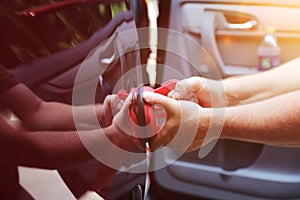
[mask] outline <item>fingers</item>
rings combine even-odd
[[[157,149],[164,145],[169,143],[172,140],[173,136],[172,132],[176,132],[177,126],[173,124],[177,124],[178,120],[175,119],[179,118],[179,120],[181,116],[180,109],[181,109],[179,101],[173,99],[160,94],[155,93],[151,92],[144,92],[143,97],[145,101],[146,102],[152,105],[158,104],[164,108],[167,114],[167,119],[168,117],[166,124],[164,124],[163,128],[159,131],[160,132],[150,139],[150,145],[153,150]],[[168,129],[167,127],[167,129],[170,134],[165,134],[166,130],[165,130],[164,126],[172,127],[172,130]],[[173,131],[174,128],[175,131]],[[174,120],[169,120],[172,119]]]
[[[192,78],[188,78],[184,80],[182,80],[182,86],[185,86],[189,88],[192,92],[196,92],[202,88],[205,84],[204,78],[200,77],[190,77]],[[179,87],[178,89],[180,89]]]
[[[204,87],[204,83],[203,78],[199,77],[190,77],[192,78],[185,79],[178,82],[177,83],[174,90],[173,90],[167,95],[170,97],[175,99],[186,100],[192,101],[197,103],[198,101],[196,97],[195,93],[200,90]]]
[[[168,115],[166,123],[155,137],[151,141],[151,146],[155,149],[161,146],[167,146],[181,151],[181,150],[185,151],[193,142],[193,140],[196,136],[198,131],[200,116],[200,111],[201,107],[197,104],[193,102],[185,101],[179,101],[178,100],[179,104],[172,116]]]
[[[173,99],[160,94],[155,93],[151,92],[144,92],[143,94],[143,98],[145,101],[146,102],[152,105],[157,104],[158,104],[164,107],[164,108],[167,112],[168,113],[173,113],[173,110],[178,107],[178,101],[177,101]]]
[[[119,99],[118,95],[110,95],[111,99],[111,104],[113,116],[117,115],[115,114],[118,113],[120,111],[124,104],[124,101]]]
[[[110,95],[106,96],[106,97],[103,104],[106,108],[109,108],[112,112],[113,116],[114,115],[118,112],[119,112],[123,105],[124,101],[120,100],[118,96],[119,95],[112,94],[114,95]]]
[[[118,127],[120,129],[125,133],[127,133],[129,135],[134,136],[134,134],[132,133],[130,120],[129,109],[131,99],[131,95],[127,95],[129,96],[124,100],[126,101],[120,101],[122,105],[120,110],[116,115],[113,120],[114,122]]]
[[[189,92],[190,94],[191,90],[189,87],[189,83],[188,85],[187,79],[183,79],[185,80],[178,81],[176,85],[174,90],[172,90],[169,94],[170,97],[177,99],[181,99],[185,98],[188,94]]]
[[[117,118],[121,118],[128,117],[129,115],[129,108],[131,99],[129,94],[129,96],[124,100],[126,101],[120,100],[121,99],[115,101],[115,105],[116,109],[114,110],[118,110],[116,117]]]

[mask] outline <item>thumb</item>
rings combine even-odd
[[[189,92],[188,87],[189,89],[188,82],[187,83],[186,79],[182,80],[181,80],[176,83],[174,90],[173,90],[167,95],[170,97],[176,99],[182,99],[186,97]]]
[[[121,130],[129,135],[132,135],[131,131],[129,109],[131,99],[131,95],[127,95],[129,96],[124,100],[126,101],[120,101],[120,105],[117,106],[121,106],[121,108],[119,112],[116,115],[113,120],[115,125],[117,125],[120,130],[121,128]]]
[[[114,95],[109,95],[111,96],[110,99],[111,109],[114,116],[120,111],[123,106],[124,102],[124,101],[119,98],[118,95],[112,94]]]
[[[160,94],[152,92],[144,92],[143,94],[143,98],[148,104],[153,105],[158,104],[164,107],[168,113],[169,113],[177,107],[178,101]]]
[[[197,100],[195,96],[195,92],[196,92],[202,87],[201,80],[199,77],[190,77],[192,78],[185,79],[178,81],[176,85],[174,90],[170,92],[168,96],[172,98],[186,100],[193,101],[197,103]]]

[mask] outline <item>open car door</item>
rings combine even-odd
[[[258,69],[258,49],[264,36],[266,27],[271,26],[275,28],[279,46],[281,47],[281,62],[284,63],[300,56],[300,3],[296,1],[289,1],[277,0],[273,1],[255,0],[213,0],[209,1],[195,0],[191,1],[179,0],[173,0],[170,6],[170,23],[169,28],[193,40],[191,43],[180,40],[169,39],[167,43],[167,50],[177,45],[178,52],[176,57],[171,53],[166,53],[165,64],[174,68],[185,76],[200,76],[215,79],[220,79],[238,75],[261,73]],[[164,163],[168,166],[152,173],[157,187],[167,193],[173,192],[185,195],[185,198],[240,199],[300,199],[300,148],[288,148],[227,140],[220,140],[214,146],[209,153],[204,157],[199,156],[199,151],[184,154],[174,162],[172,151],[156,156],[154,163]],[[164,73],[161,79],[168,79],[168,74]],[[194,42],[198,43],[202,48],[195,48]],[[213,64],[206,61],[211,60]],[[177,199],[175,195],[173,199]],[[181,195],[178,199],[182,199]]]
[[[101,0],[37,1],[13,1],[0,3],[1,10],[1,45],[0,49],[3,64],[8,68],[34,92],[45,101],[55,101],[70,104],[74,103],[73,96],[74,90],[80,91],[82,97],[90,96],[91,88],[96,88],[93,98],[83,98],[79,101],[76,101],[76,105],[95,103],[101,103],[107,95],[112,94],[116,83],[121,79],[122,84],[129,88],[138,85],[137,81],[140,76],[135,75],[129,79],[122,79],[122,74],[139,64],[140,55],[137,49],[138,38],[135,32],[135,24],[129,2],[125,0]],[[79,197],[89,189],[101,194],[105,191],[108,199],[121,199],[142,196],[145,177],[145,173],[130,173],[119,171],[113,175],[112,182],[103,185],[102,176],[115,171],[98,160],[94,160],[67,170],[60,170],[59,173],[75,197]],[[78,71],[89,62],[93,57],[93,65],[88,64],[83,77],[77,78]],[[122,32],[130,31],[126,39],[118,37]]]

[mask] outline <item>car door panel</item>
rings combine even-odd
[[[188,34],[198,35],[201,44],[205,47],[223,73],[225,77],[237,74],[252,73],[256,73],[257,66],[258,62],[257,49],[261,42],[264,35],[264,30],[267,26],[271,26],[275,28],[277,32],[278,42],[282,50],[282,62],[286,62],[299,56],[298,46],[300,33],[299,27],[299,20],[294,20],[300,18],[299,7],[282,6],[268,5],[243,4],[241,3],[236,5],[227,3],[223,4],[219,2],[217,4],[207,3],[201,3],[195,1],[194,3],[184,3],[181,8],[182,22],[180,29]],[[243,24],[252,21],[257,23],[254,27],[245,29],[239,28],[231,28],[227,26],[230,24]],[[241,51],[238,54],[231,49],[238,49]]]
[[[71,100],[74,82],[76,74],[82,63],[92,50],[93,50],[112,35],[117,33],[116,31],[123,23],[124,29],[130,29],[134,28],[132,14],[129,12],[123,12],[118,15],[102,29],[96,32],[87,40],[72,48],[67,49],[33,61],[22,64],[12,69],[15,75],[40,96],[47,101],[53,100],[60,101],[71,104]],[[82,80],[86,87],[90,86],[86,83],[91,79]],[[100,76],[94,73],[94,77],[89,77],[97,80]],[[108,53],[105,49],[101,52],[103,56]],[[107,93],[101,95],[100,102],[107,94]],[[36,74],[40,74],[37,77]]]
[[[250,166],[245,166],[236,170],[227,170],[222,168],[222,167],[209,165],[202,160],[196,161],[187,161],[183,158],[168,168],[168,173],[166,173],[162,170],[157,172],[157,179],[159,183],[171,190],[174,191],[192,194],[196,196],[202,196],[215,199],[216,197],[219,199],[267,199],[274,199],[278,198],[285,199],[298,199],[300,194],[299,189],[300,185],[299,166],[299,150],[286,148],[285,149],[274,147],[265,147],[261,153]],[[214,190],[223,192],[222,196],[218,196],[213,192],[204,195],[205,191]],[[292,160],[285,155],[287,154],[297,159]],[[230,162],[236,162],[232,159],[226,159]],[[180,185],[180,187],[174,187],[174,183]],[[275,168],[272,164],[276,165]]]
[[[281,57],[282,63],[289,61],[300,56],[300,23],[300,2],[290,1],[234,1],[213,0],[209,1],[196,0],[190,1],[178,0],[172,2],[170,21],[170,28],[183,34],[196,42],[204,48],[195,48],[187,43],[181,44],[181,55],[186,55],[188,59],[195,61],[191,67],[187,63],[175,61],[170,54],[166,54],[165,61],[167,66],[174,66],[185,76],[202,76],[208,78],[219,79],[237,75],[260,73],[257,69],[258,63],[258,57],[257,50],[265,33],[265,27],[270,26],[275,27],[279,45],[281,49]],[[197,151],[184,154],[176,161],[172,162],[172,151],[156,157],[155,163],[172,163],[167,167],[154,172],[154,179],[159,186],[170,191],[177,192],[201,198],[228,199],[300,199],[300,173],[299,148],[287,148],[235,141],[219,140],[205,158],[200,158]],[[185,69],[190,68],[198,68],[198,73],[186,74]],[[203,65],[208,58],[216,64],[211,63]],[[174,45],[177,41],[172,40],[166,45]],[[212,75],[216,68],[219,73]],[[194,59],[195,55],[200,59]]]

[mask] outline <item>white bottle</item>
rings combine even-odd
[[[258,49],[258,70],[263,71],[273,68],[281,64],[281,49],[278,45],[274,27],[267,27],[265,31],[266,33],[261,44]]]

